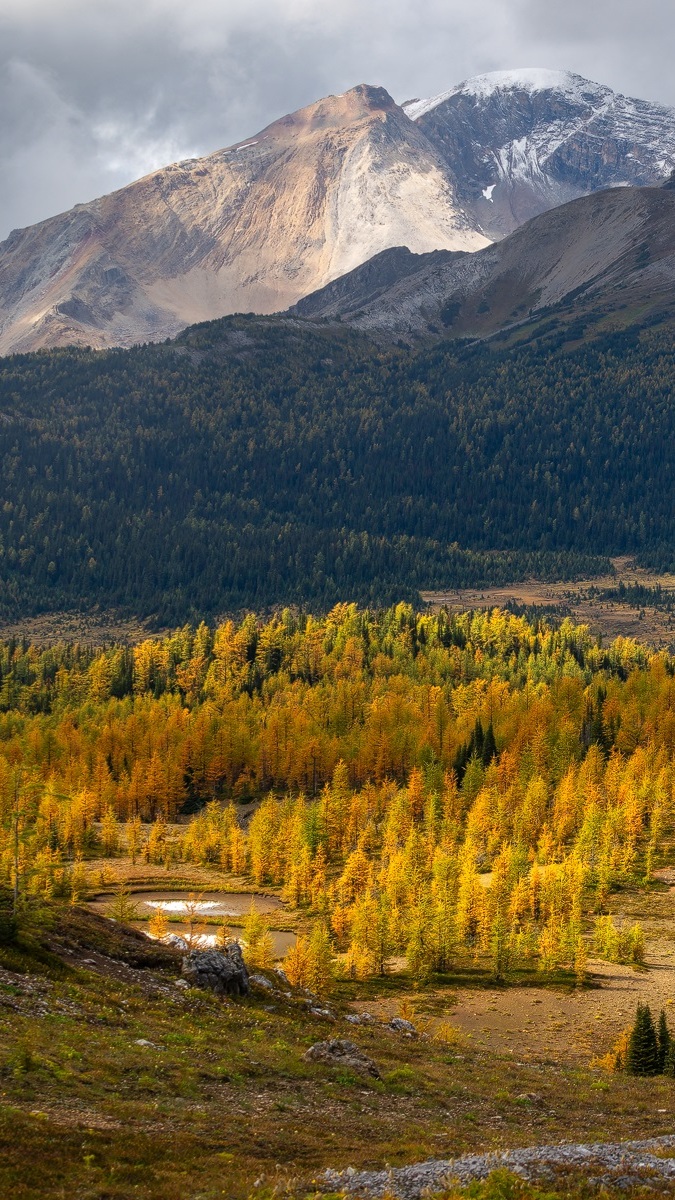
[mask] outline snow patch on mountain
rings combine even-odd
[[[517,90],[532,93],[554,90],[567,98],[585,105],[594,100],[599,101],[613,96],[611,89],[602,85],[593,83],[571,72],[550,70],[542,68],[526,68],[509,71],[496,71],[472,77],[449,90],[431,98],[417,100],[403,105],[404,110],[411,120],[416,120],[453,97],[460,95],[471,96],[483,101],[493,96],[496,92]]]

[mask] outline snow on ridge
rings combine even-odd
[[[416,120],[456,95],[467,95],[486,100],[499,90],[523,90],[532,93],[549,90],[556,91],[583,103],[588,101],[589,92],[598,97],[609,97],[613,94],[610,88],[597,84],[569,71],[560,71],[543,68],[524,68],[508,71],[496,71],[475,76],[446,91],[428,99],[421,99],[402,106],[410,119]]]

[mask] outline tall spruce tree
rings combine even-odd
[[[658,1062],[658,1045],[657,1036],[649,1006],[638,1004],[635,1023],[629,1039],[626,1061],[626,1070],[629,1074],[649,1076],[657,1074],[659,1069]]]
[[[488,766],[498,754],[492,721],[490,721],[484,739],[482,753],[482,760],[485,766]]]
[[[664,1072],[671,1041],[664,1010],[662,1008],[659,1018],[657,1036],[658,1050],[658,1070],[660,1074]]]

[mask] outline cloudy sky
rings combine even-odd
[[[0,236],[123,184],[163,163],[212,150],[253,134],[276,117],[325,95],[364,82],[384,85],[397,100],[434,94],[475,73],[524,66],[569,68],[626,93],[675,105],[675,75],[671,69],[675,14],[671,0],[443,0],[0,0]]]

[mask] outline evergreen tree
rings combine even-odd
[[[289,948],[283,961],[283,968],[292,987],[305,988],[309,986],[310,963],[309,956],[309,944],[306,936],[299,935],[295,944]]]
[[[630,1035],[626,1059],[626,1069],[629,1074],[650,1076],[657,1074],[659,1067],[659,1052],[657,1036],[649,1006],[638,1004],[635,1023]]]
[[[662,1008],[659,1019],[657,1035],[658,1049],[658,1067],[659,1073],[663,1073],[670,1046],[671,1040],[664,1011]]]
[[[492,721],[490,721],[484,739],[482,751],[482,760],[484,765],[488,766],[498,755],[493,726]]]
[[[308,988],[322,998],[329,994],[332,986],[334,971],[334,959],[328,931],[324,922],[320,921],[314,925],[308,944],[307,984]]]
[[[168,930],[168,923],[165,909],[159,905],[154,911],[148,923],[148,933],[154,938],[161,941],[166,937]]]
[[[243,937],[246,947],[245,958],[248,966],[266,969],[273,968],[275,961],[275,953],[273,941],[266,918],[258,911],[252,897],[250,908],[245,920],[243,931]]]
[[[670,1038],[663,1068],[664,1074],[670,1077],[675,1077],[675,1039]]]
[[[588,968],[588,955],[586,945],[583,938],[579,936],[576,944],[574,958],[574,970],[577,986],[581,987],[587,982]]]

